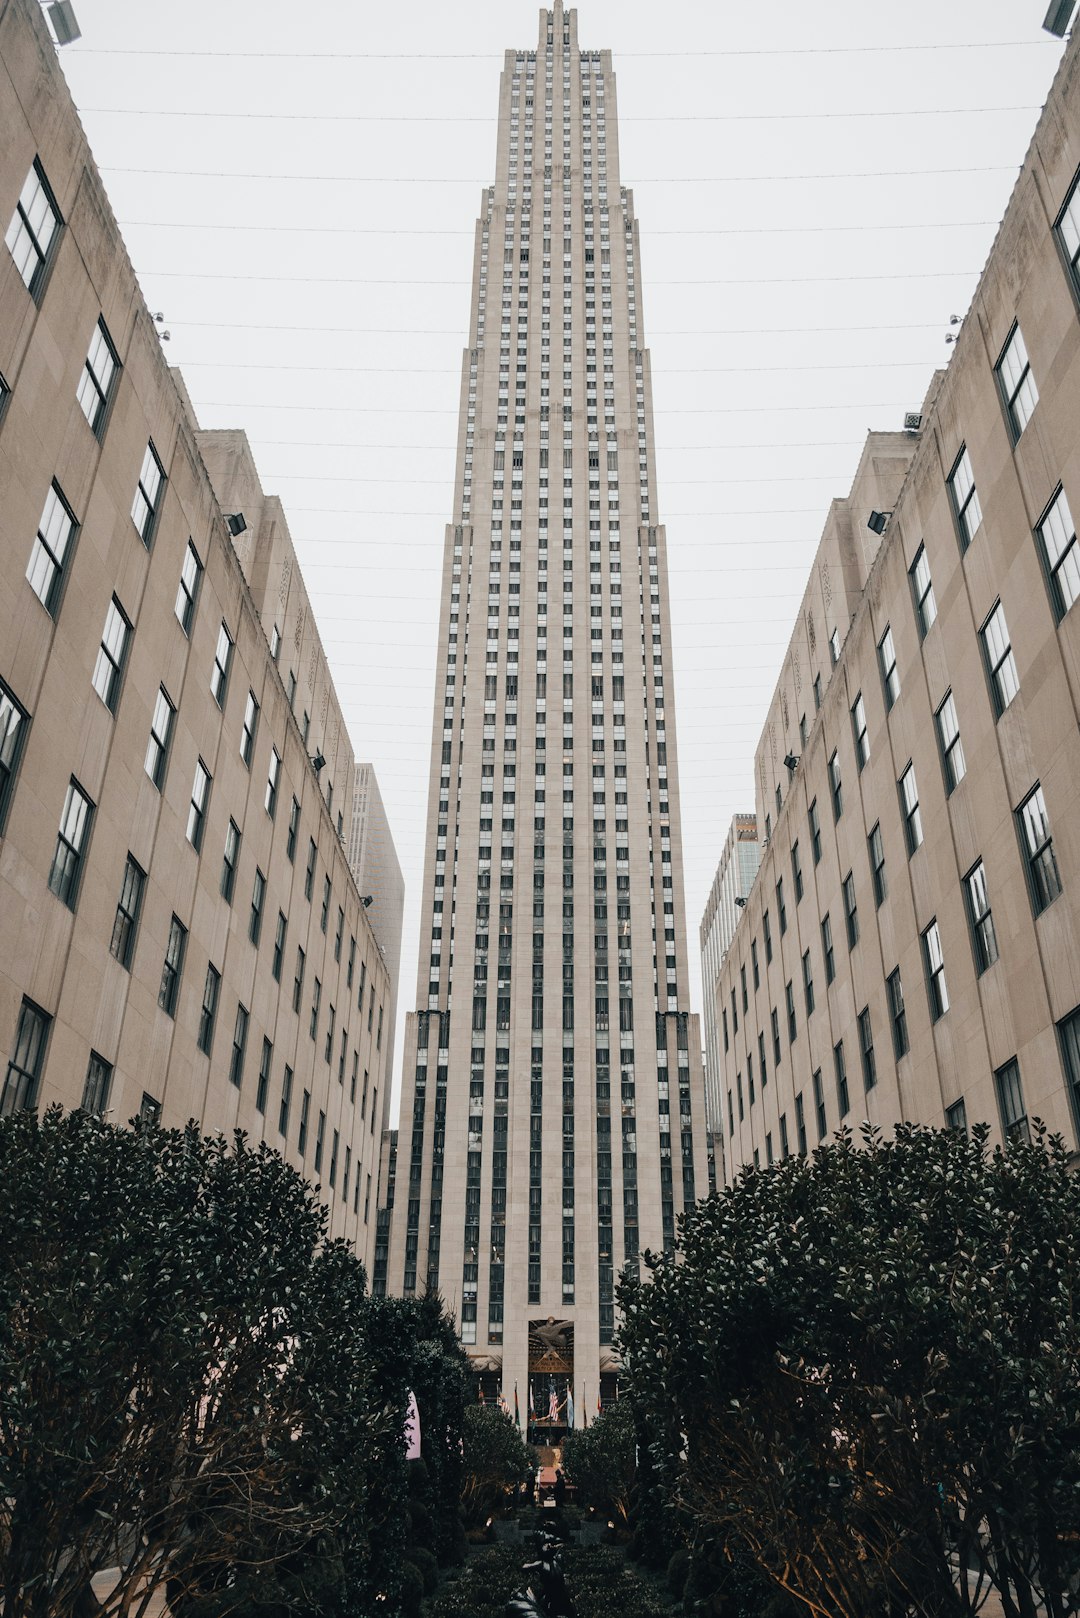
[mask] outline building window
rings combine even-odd
[[[822,684],[820,672],[814,677],[813,686],[813,691],[815,706],[815,713],[820,712],[822,697]]]
[[[898,966],[887,978],[887,991],[894,1052],[895,1058],[899,1060],[909,1051],[909,1039],[903,989]]]
[[[995,712],[1000,717],[1019,691],[1019,680],[1004,612],[999,599],[979,631]]]
[[[767,964],[771,963],[773,956],[773,948],[770,917],[769,913],[766,909],[763,914],[763,937]]]
[[[794,995],[792,982],[790,980],[786,985],[785,990],[786,1006],[789,1040],[789,1044],[794,1043],[797,1036],[797,1025]],[[764,1085],[764,1068],[763,1070],[763,1087]]]
[[[324,1056],[324,1061],[330,1063],[332,1056],[333,1043],[336,1015],[336,1009],[332,1002],[329,1006],[329,1013],[325,1039]]]
[[[164,470],[151,440],[148,444],[144,457],[131,510],[132,519],[145,545],[149,548],[160,509],[165,478]]]
[[[1014,1057],[994,1072],[1003,1133],[1006,1139],[1025,1141],[1031,1139],[1018,1062]]]
[[[1028,874],[1029,887],[1034,913],[1040,915],[1063,890],[1054,850],[1042,787],[1038,783],[1017,809],[1016,817]]]
[[[958,1134],[967,1135],[968,1131],[965,1100],[961,1098],[945,1109],[945,1118],[946,1128]]]
[[[1075,290],[1080,292],[1080,177],[1071,188],[1055,225],[1057,237],[1070,270]]]
[[[931,1020],[935,1022],[949,1010],[949,1003],[939,929],[935,918],[921,936]]]
[[[23,746],[29,726],[28,714],[15,700],[8,688],[0,680],[0,835],[3,834],[7,814],[14,791],[14,786]]]
[[[171,919],[169,936],[165,954],[158,1000],[159,1007],[170,1017],[174,1017],[177,1006],[187,938],[187,931],[174,914]]]
[[[231,1053],[229,1077],[231,1083],[239,1089],[241,1085],[249,1017],[247,1009],[238,1002],[234,1030],[234,1036]]]
[[[1074,522],[1063,490],[1059,489],[1037,528],[1043,560],[1047,573],[1055,612],[1060,620],[1080,595],[1080,554]]]
[[[54,481],[47,496],[28,567],[26,577],[45,609],[55,618],[58,609],[63,586],[65,571],[77,526],[76,520],[58,485]]]
[[[200,851],[212,782],[212,778],[203,761],[199,759],[196,767],[187,822],[186,836],[195,850]]]
[[[851,709],[851,715],[857,768],[860,773],[869,760],[870,754],[864,701],[860,691]]]
[[[271,1041],[264,1036],[257,1084],[256,1101],[256,1109],[261,1114],[265,1116],[272,1063],[273,1049]]]
[[[808,819],[810,828],[812,856],[815,867],[819,865],[822,854],[820,819],[816,797],[810,804],[808,812]]]
[[[824,1137],[827,1130],[827,1118],[821,1070],[817,1069],[813,1073],[812,1078],[817,1136],[819,1143]]]
[[[845,878],[842,886],[847,938],[850,949],[854,948],[859,939],[859,928],[855,887],[853,873],[849,872]]]
[[[114,595],[108,609],[92,681],[94,688],[110,712],[115,714],[132,627]]]
[[[287,1136],[291,1099],[291,1093],[293,1078],[293,1070],[286,1064],[283,1075],[282,1092],[279,1107],[279,1116],[278,1123],[279,1133],[283,1136]]]
[[[316,976],[314,980],[312,1001],[309,1025],[309,1034],[312,1041],[316,1041],[321,999],[321,993],[322,987],[321,982]]]
[[[293,1011],[299,1013],[305,973],[306,957],[303,948],[298,945],[296,966],[294,976],[293,1001]]]
[[[877,1079],[872,1027],[869,1007],[865,1007],[858,1015],[858,1027],[860,1051],[865,1091],[869,1092],[875,1085]]]
[[[841,647],[838,629],[834,628],[829,637],[830,658],[832,666],[836,665],[839,659]]]
[[[164,688],[160,686],[155,705],[145,762],[145,771],[160,792],[163,787],[165,778],[169,746],[175,714],[175,710]]]
[[[774,1065],[779,1066],[782,1056],[778,1013],[775,1007],[770,1012],[774,1059]]]
[[[909,857],[920,847],[923,841],[923,833],[917,783],[913,764],[909,763],[898,784],[901,808],[904,822],[906,841]]]
[[[140,1125],[149,1128],[156,1128],[160,1125],[162,1109],[161,1102],[147,1092],[143,1092],[140,1103],[138,1118]]]
[[[283,964],[283,954],[287,930],[287,919],[284,913],[280,911],[277,920],[272,958],[272,974],[275,980],[280,983]]]
[[[145,882],[145,873],[129,852],[127,859],[110,944],[110,953],[125,969],[130,970]]]
[[[331,903],[332,889],[331,879],[328,873],[325,877],[320,916],[320,927],[323,934],[327,934],[329,912]]]
[[[312,898],[317,857],[317,847],[314,839],[309,839],[309,851],[305,876],[305,898],[310,902]]]
[[[306,1153],[311,1094],[309,1090],[305,1090],[302,1096],[298,1135],[298,1151],[302,1158]]]
[[[27,177],[5,236],[5,241],[24,284],[35,301],[40,302],[53,248],[63,221],[39,161],[35,158]]]
[[[961,543],[961,549],[966,551],[981,524],[982,515],[968,452],[964,446],[959,455],[948,480],[949,491]]]
[[[887,895],[887,885],[883,844],[880,822],[873,827],[868,839],[869,860],[872,877],[872,884],[876,907],[880,908]]]
[[[89,840],[95,806],[82,790],[75,779],[71,778],[67,791],[49,878],[49,888],[73,912],[76,905],[84,860]]]
[[[751,941],[751,955],[753,983],[756,992],[760,987],[760,973],[756,938]]]
[[[77,399],[94,435],[100,438],[115,382],[119,372],[119,360],[103,321],[100,317],[95,326],[77,393]]]
[[[937,616],[936,602],[929,565],[924,545],[920,545],[909,572],[916,619],[921,638],[925,637]]]
[[[278,625],[274,623],[270,640],[270,650],[272,659],[276,664],[278,661],[282,637]]]
[[[293,796],[287,835],[286,852],[290,863],[294,863],[300,816],[300,805],[298,800]]]
[[[900,694],[900,686],[894,642],[890,625],[888,626],[878,644],[878,659],[885,701],[886,711],[891,711]]]
[[[264,799],[264,808],[272,820],[275,816],[281,766],[281,758],[276,749],[272,748],[265,794]]]
[[[834,1048],[834,1062],[836,1089],[839,1115],[841,1119],[845,1117],[850,1109],[849,1090],[843,1041],[841,1040]]]
[[[980,859],[964,879],[964,889],[977,971],[980,975],[996,961],[999,955],[991,909],[988,896],[984,863]]]
[[[199,1024],[198,1043],[200,1050],[209,1056],[212,1047],[220,985],[220,974],[212,964],[208,964]]]
[[[803,898],[804,884],[798,840],[792,845],[791,856],[791,862],[795,895],[797,904]]]
[[[231,905],[233,895],[241,843],[241,831],[230,817],[226,835],[220,885],[221,896]]]
[[[202,564],[190,538],[186,550],[180,578],[175,606],[175,615],[184,633],[189,636],[193,622],[202,571]]]
[[[240,744],[240,755],[246,766],[250,767],[252,760],[259,713],[259,705],[255,698],[254,693],[249,690],[244,716]]]
[[[1080,1006],[1067,1017],[1057,1024],[1062,1053],[1063,1063],[1073,1108],[1074,1119],[1080,1127]]]
[[[842,781],[838,756],[838,752],[834,751],[828,762],[828,770],[832,803],[834,822],[838,822],[843,812]]]
[[[826,913],[821,922],[821,934],[825,969],[826,983],[831,984],[835,978],[835,958],[830,915]]]
[[[266,879],[260,869],[256,868],[254,880],[249,921],[249,939],[257,948],[261,935],[262,912],[265,899]]]
[[[1038,401],[1038,391],[1031,370],[1029,358],[1019,325],[1015,323],[995,369],[1007,419],[1014,442],[1019,439],[1031,416]]]
[[[802,956],[802,968],[806,1014],[809,1019],[815,1008],[815,1001],[811,957],[810,951],[808,949]]]
[[[23,998],[21,1005],[14,1044],[7,1068],[3,1090],[0,1094],[0,1117],[9,1116],[17,1112],[31,1109],[35,1106],[51,1018],[30,1000]]]
[[[778,910],[778,918],[781,937],[785,935],[787,928],[786,908],[784,896],[783,877],[776,882],[776,895]]]
[[[103,1118],[107,1112],[113,1069],[112,1065],[105,1061],[98,1053],[91,1051],[85,1080],[81,1106],[81,1110],[97,1118]]]
[[[220,625],[210,683],[211,692],[219,708],[224,708],[234,643],[226,624],[223,620]]]
[[[320,1110],[318,1119],[315,1148],[313,1160],[313,1167],[316,1174],[321,1172],[325,1138],[326,1114]]]
[[[950,689],[935,714],[935,719],[947,796],[951,794],[967,772],[953,695]]]
[[[803,1097],[801,1093],[795,1096],[796,1133],[798,1154],[803,1158],[807,1155],[808,1148]]]

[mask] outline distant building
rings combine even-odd
[[[935,378],[927,402],[904,433],[870,433],[849,498],[833,503],[756,756],[757,814],[769,844],[717,984],[727,1172],[809,1149],[841,1127],[915,1120],[960,1128],[987,1121],[995,1138],[1028,1132],[1038,1117],[1076,1149],[1080,1127],[1080,556],[1073,514],[1080,509],[1080,35],[1071,39],[947,371]]]
[[[733,817],[699,929],[703,988],[703,1020],[707,1117],[710,1135],[718,1131],[721,1062],[716,1005],[716,987],[721,967],[734,935],[740,908],[736,900],[745,900],[751,888],[761,860],[756,817],[753,813],[740,813]]]
[[[389,1099],[390,975],[345,857],[342,817],[352,788],[353,755],[280,502],[263,492],[243,433],[199,431],[179,376],[168,369],[35,0],[7,0],[0,24],[0,476],[0,1052],[0,1114],[58,1103],[126,1121],[134,1116],[264,1139],[320,1187],[334,1235],[348,1239],[367,1263],[373,1258],[380,1152]]]
[[[374,769],[370,763],[357,762],[354,767],[349,824],[348,855],[349,863],[361,896],[372,899],[366,913],[390,976],[391,988],[386,1041],[386,1067],[388,1076],[392,1078],[398,997],[405,890],[404,880]]]

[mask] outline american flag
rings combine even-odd
[[[558,1415],[558,1405],[557,1396],[554,1387],[552,1387],[549,1396],[549,1404],[548,1419],[552,1422],[556,1422]]]

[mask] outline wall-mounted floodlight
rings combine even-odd
[[[81,32],[70,0],[52,0],[47,6],[47,12],[54,36],[58,45],[62,46],[72,43],[81,38]]]
[[[876,511],[871,512],[867,520],[867,528],[879,535],[883,534],[887,525],[888,519],[892,513]]]
[[[362,903],[365,908],[370,908],[374,901],[374,896],[370,894],[362,897]]]
[[[247,530],[246,520],[242,513],[225,514],[225,519],[229,533],[233,537],[237,537]]]
[[[734,901],[735,906],[742,909],[747,903],[746,897],[740,896],[735,896]]]
[[[1068,29],[1074,8],[1075,0],[1052,0],[1043,24],[1044,30],[1058,37],[1064,37]]]
[[[799,761],[799,756],[789,753],[784,757],[784,764],[789,771],[793,771],[798,767]]]
[[[314,756],[311,757],[310,762],[314,772],[318,775],[325,765],[326,761],[324,756],[321,752],[317,752]]]

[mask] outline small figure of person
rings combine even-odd
[[[567,1487],[565,1477],[561,1468],[556,1467],[555,1480],[553,1490],[556,1508],[561,1510],[565,1503]]]

